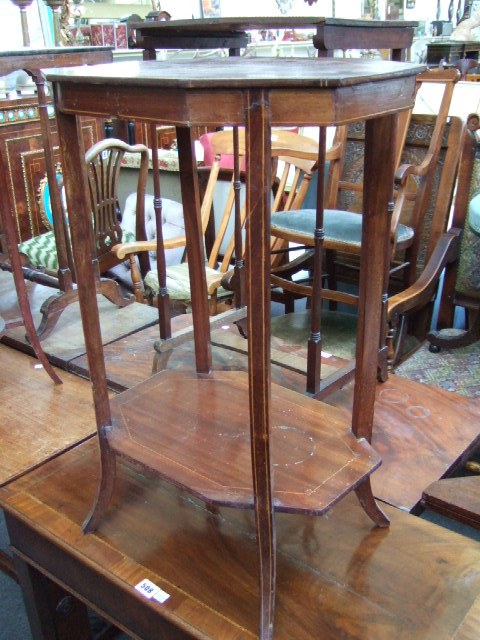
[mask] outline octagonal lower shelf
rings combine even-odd
[[[246,372],[214,372],[208,375],[166,370],[124,392],[111,401],[113,425],[107,436],[110,446],[118,455],[138,463],[208,503],[246,508],[253,507],[253,495],[249,416],[248,381]],[[373,472],[382,461],[366,440],[356,438],[351,431],[347,415],[340,410],[272,383],[270,447],[273,471],[274,507],[279,511],[321,514]]]

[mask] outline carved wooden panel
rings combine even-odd
[[[39,186],[46,173],[43,149],[43,142],[36,98],[34,95],[17,99],[0,101],[0,170],[5,172],[15,215],[18,241],[23,241],[47,230],[41,218],[38,197]],[[104,136],[102,121],[94,118],[83,118],[84,145],[86,149]],[[54,117],[52,108],[51,121],[55,160],[60,161]],[[2,197],[2,206],[6,205]]]

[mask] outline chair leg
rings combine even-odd
[[[97,283],[97,293],[101,294],[118,307],[125,307],[134,302],[134,295],[127,298],[123,296],[119,284],[113,280],[105,278],[101,278]]]
[[[57,293],[50,297],[43,302],[40,310],[42,317],[40,324],[37,330],[38,339],[42,340],[48,337],[55,327],[61,315],[67,306],[78,301],[78,293],[76,289]]]
[[[325,253],[325,259],[327,275],[328,289],[336,291],[337,289],[336,267],[335,262],[336,256],[336,252],[328,249]],[[329,300],[329,309],[333,311],[337,310],[338,306],[337,302],[333,300]]]
[[[173,352],[173,348],[161,349],[161,343],[156,342],[154,346],[154,356],[152,366],[152,374],[154,374],[164,370],[167,368],[168,362]]]
[[[133,294],[136,302],[145,303],[145,298],[142,285],[142,280],[140,272],[134,255],[130,255],[129,257],[131,276],[132,281],[133,285]]]
[[[17,582],[18,582],[18,577],[15,568],[13,559],[4,551],[0,549],[0,571],[1,571]]]
[[[378,504],[373,495],[369,476],[354,490],[360,503],[365,512],[377,527],[387,527],[391,524],[388,518],[378,505]]]
[[[439,350],[441,348],[458,348],[468,346],[474,343],[480,339],[480,309],[476,309],[471,315],[469,322],[469,328],[465,331],[457,335],[443,335],[441,331],[433,331],[428,334],[427,338],[431,344]],[[430,348],[433,352],[435,349]]]

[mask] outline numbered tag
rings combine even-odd
[[[169,594],[165,592],[159,587],[147,579],[145,579],[135,585],[135,589],[148,599],[153,599],[161,603],[165,602],[170,596]]]

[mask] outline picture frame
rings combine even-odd
[[[362,18],[373,19],[378,19],[378,0],[363,0],[362,5]]]
[[[53,231],[53,213],[51,205],[50,191],[50,187],[47,176],[45,175],[40,182],[38,190],[38,201],[41,219],[44,225],[49,231]],[[63,181],[63,176],[60,165],[57,165],[56,172],[57,184],[62,190],[62,207],[64,204]],[[68,218],[66,215],[65,217],[68,223]]]
[[[202,18],[206,18],[221,17],[221,0],[201,0],[201,8]]]

